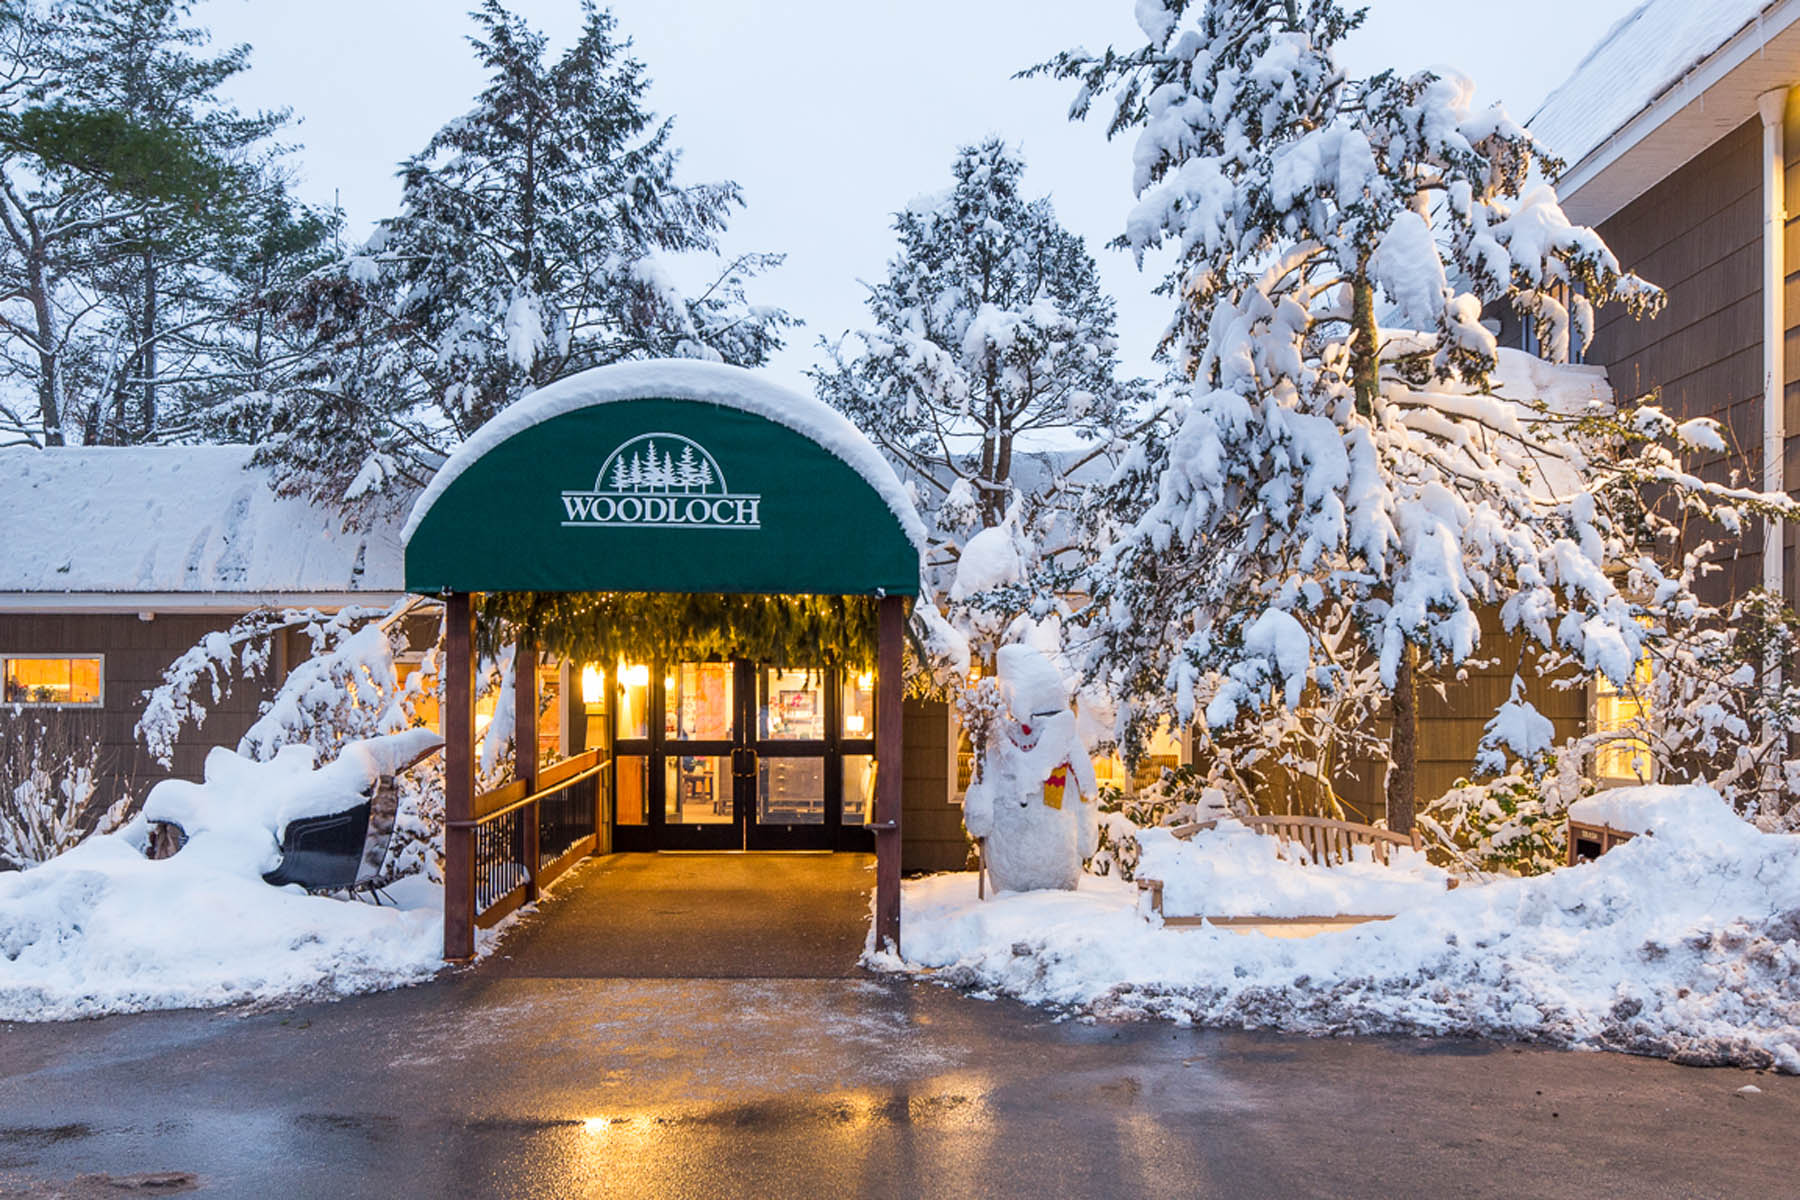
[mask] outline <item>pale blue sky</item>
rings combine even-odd
[[[1137,37],[1130,0],[794,0],[617,0],[612,7],[651,73],[656,111],[674,115],[687,178],[734,178],[744,186],[749,206],[732,225],[731,248],[787,251],[789,262],[759,285],[755,299],[787,307],[807,322],[771,369],[778,379],[801,386],[819,335],[834,336],[863,320],[861,279],[878,278],[893,247],[888,216],[916,194],[944,188],[955,147],[995,131],[1024,147],[1032,192],[1052,194],[1064,224],[1087,237],[1120,308],[1122,347],[1140,371],[1166,318],[1166,303],[1124,254],[1103,249],[1130,205],[1128,144],[1106,144],[1099,123],[1069,124],[1065,84],[1013,81],[1012,72],[1072,45],[1127,44]],[[470,27],[458,0],[201,0],[196,15],[222,40],[253,44],[253,69],[234,86],[240,104],[294,108],[304,196],[327,204],[338,193],[358,232],[393,209],[398,196],[394,165],[469,104],[482,79],[463,40]],[[1628,0],[1516,0],[1501,17],[1442,0],[1379,0],[1347,52],[1353,71],[1448,64],[1476,78],[1482,99],[1498,97],[1522,121],[1630,4]],[[516,0],[514,8],[565,45],[580,22],[575,0]]]

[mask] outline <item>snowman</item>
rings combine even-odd
[[[1084,861],[1095,852],[1098,840],[1097,787],[1090,758],[1076,731],[1076,717],[1069,707],[1069,693],[1060,672],[1040,651],[1014,644],[997,651],[997,683],[1010,714],[1000,717],[982,755],[977,780],[968,787],[963,818],[970,834],[982,842],[984,861],[996,890],[1076,889]]]

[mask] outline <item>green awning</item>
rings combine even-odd
[[[412,592],[614,592],[853,595],[918,594],[923,531],[890,467],[842,417],[811,399],[770,386],[744,370],[697,363],[644,363],[599,369],[554,384],[501,414],[452,457],[417,503],[406,528],[405,583]]]

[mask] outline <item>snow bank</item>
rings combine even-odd
[[[1143,830],[1137,835],[1141,852],[1135,875],[1164,882],[1163,909],[1164,915],[1253,916],[1279,917],[1394,914],[1430,901],[1447,889],[1448,873],[1430,864],[1422,853],[1403,847],[1391,847],[1391,867],[1375,862],[1372,847],[1358,846],[1356,860],[1333,868],[1297,862],[1300,846],[1283,847],[1277,838],[1260,833],[1229,819],[1184,841],[1163,828]]]
[[[865,436],[841,414],[816,399],[776,385],[751,370],[685,358],[622,363],[581,372],[536,391],[486,423],[448,459],[416,501],[400,537],[409,541],[438,497],[465,470],[498,445],[529,428],[563,414],[596,405],[650,397],[697,401],[747,412],[789,428],[825,448],[869,483],[893,512],[910,541],[923,552],[928,536],[908,493],[887,460]]]
[[[1622,831],[1680,837],[1711,831],[1714,836],[1729,838],[1735,836],[1740,827],[1747,827],[1716,792],[1706,787],[1637,786],[1606,789],[1573,802],[1566,811],[1570,820],[1591,825],[1603,825]]]
[[[1800,1073],[1800,837],[1765,834],[1692,796],[1695,789],[1632,789],[1663,792],[1654,836],[1637,838],[1589,864],[1544,875],[1425,894],[1396,918],[1293,941],[1203,928],[1153,928],[1137,914],[1134,888],[1108,879],[1084,878],[1079,892],[1027,893],[977,901],[972,875],[943,875],[910,882],[903,893],[905,963],[885,962],[958,985],[1098,1016],[1139,1016],[1317,1034],[1394,1033],[1497,1036],[1657,1055],[1688,1063],[1769,1066]]]
[[[145,808],[149,817],[181,823],[190,841],[172,858],[152,862],[141,854],[147,819],[118,834],[96,837],[30,871],[0,875],[0,1020],[56,1020],[132,1011],[341,996],[426,980],[442,965],[442,891],[414,876],[392,891],[399,908],[308,895],[298,887],[274,888],[260,878],[277,860],[277,834],[288,819],[347,808],[375,775],[391,771],[437,738],[426,730],[346,746],[339,758],[316,772],[304,747],[259,764],[220,749],[208,756],[204,784],[170,780],[157,786]]]
[[[0,511],[6,512],[6,553],[0,556],[0,592],[398,592],[402,581],[402,545],[392,521],[381,517],[368,531],[344,531],[336,514],[307,500],[276,495],[267,472],[249,464],[255,448],[246,446],[0,448]]]

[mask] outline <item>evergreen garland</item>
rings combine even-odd
[[[877,599],[869,596],[539,592],[498,592],[482,595],[478,612],[478,639],[484,655],[522,636],[533,639],[541,651],[583,662],[666,662],[745,658],[782,668],[828,668],[873,669],[877,655]]]

